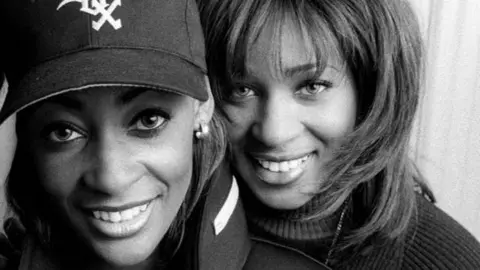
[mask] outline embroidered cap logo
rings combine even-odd
[[[106,0],[63,0],[56,9],[58,10],[65,5],[73,2],[77,2],[81,3],[81,7],[80,11],[96,16],[100,14],[102,16],[96,21],[92,21],[92,28],[98,31],[106,23],[104,22],[109,22],[116,31],[122,27],[121,19],[113,19],[112,14],[117,7],[121,5],[121,0],[113,0],[109,5]],[[89,1],[91,1],[91,6],[89,6]]]

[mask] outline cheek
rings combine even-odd
[[[178,145],[174,147],[163,148],[161,152],[154,152],[149,155],[149,157],[145,157],[144,162],[151,171],[153,173],[162,179],[166,180],[169,185],[174,185],[185,179],[189,179],[192,169],[192,161],[193,151],[190,144],[185,143],[184,145]]]
[[[257,111],[252,103],[244,106],[239,106],[227,105],[223,107],[224,110],[228,117],[228,121],[226,121],[226,125],[229,138],[230,142],[235,144],[240,142],[246,137],[249,130],[254,123],[256,116]]]
[[[80,177],[80,172],[81,162],[67,156],[50,154],[36,153],[35,155],[35,166],[40,184],[45,190],[49,194],[59,201],[65,199],[72,194]]]
[[[354,111],[347,107],[343,108],[338,108],[332,111],[327,114],[327,119],[324,120],[323,124],[328,125],[327,129],[330,137],[336,138],[345,136],[346,135],[353,130],[355,122],[355,115]]]
[[[308,108],[312,111],[308,112],[309,117],[308,121],[313,130],[317,135],[322,137],[327,140],[332,139],[340,139],[354,130],[357,111],[356,106],[357,106],[355,94],[353,94],[353,90],[348,90],[346,89],[326,103],[322,104],[313,108]]]
[[[143,153],[136,158],[141,163],[158,179],[162,179],[171,188],[180,186],[183,188],[184,184],[189,184],[192,173],[193,161],[193,127],[191,132],[185,130],[181,131],[177,129],[177,132],[172,132],[170,136],[166,136],[161,141],[153,142],[147,145],[142,149],[137,149],[137,152]]]

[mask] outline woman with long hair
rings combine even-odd
[[[207,66],[216,103],[227,119],[227,128],[231,149],[230,157],[234,174],[240,184],[240,193],[245,205],[250,232],[254,239],[272,242],[302,252],[313,261],[338,269],[480,269],[480,245],[477,240],[449,216],[433,205],[434,197],[409,157],[409,139],[419,98],[423,71],[423,46],[416,18],[408,2],[404,0],[371,1],[367,0],[304,0],[300,1],[256,0],[198,0],[207,43]]]

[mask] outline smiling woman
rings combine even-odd
[[[13,114],[18,116],[16,126],[18,145],[6,185],[8,203],[15,217],[4,222],[10,243],[0,245],[0,268],[19,269],[162,269],[166,266],[183,269],[174,258],[180,250],[186,222],[223,155],[225,146],[222,128],[216,117],[206,74],[202,33],[195,4],[191,1],[130,1],[120,6],[116,0],[99,12],[100,17],[86,16],[82,12],[96,7],[85,7],[75,2],[57,6],[59,1],[37,1],[22,0],[5,2],[0,5],[1,30],[7,41],[1,43],[2,63],[10,88],[0,115],[0,124]],[[5,245],[14,250],[7,253]]]
[[[239,179],[240,194],[244,202],[250,232],[257,241],[272,242],[309,255],[309,259],[337,269],[480,269],[480,243],[453,219],[433,205],[434,198],[424,179],[408,156],[408,142],[419,97],[423,66],[423,45],[415,16],[407,0],[301,0],[198,0],[207,43],[207,59],[213,94],[218,105],[228,119],[227,129],[232,148],[231,160],[235,176]]]
[[[51,199],[56,215],[51,217],[52,226],[57,233],[73,230],[99,255],[120,265],[148,259],[173,223],[187,192],[192,174],[193,132],[197,114],[194,99],[181,95],[141,88],[110,87],[75,91],[50,98],[26,109],[19,114],[20,151],[30,155],[41,187]],[[71,229],[60,225],[63,221],[71,225]]]
[[[279,30],[282,34],[280,40],[282,49],[277,52],[273,46],[268,46],[275,37],[274,26],[267,25],[246,57],[244,72],[234,77],[234,86],[225,99],[224,109],[230,120],[229,134],[232,144],[234,162],[239,173],[259,199],[268,206],[281,209],[294,209],[303,205],[313,197],[318,187],[318,181],[325,178],[326,164],[332,157],[341,139],[354,129],[357,111],[357,99],[351,76],[338,55],[333,55],[328,64],[321,73],[317,68],[314,49],[309,43],[305,43],[292,22],[283,25]]]

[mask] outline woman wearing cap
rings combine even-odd
[[[3,266],[14,269],[159,269],[168,264],[180,246],[185,220],[195,204],[205,184],[223,156],[224,146],[222,128],[213,115],[213,104],[205,77],[202,35],[195,5],[190,1],[108,1],[92,2],[19,0],[1,2],[2,63],[11,87],[0,114],[0,123],[16,112],[18,116],[16,126],[18,143],[12,167],[6,185],[9,205],[16,219],[9,219],[5,224],[11,252],[2,247]]]
[[[228,270],[245,269],[319,269],[317,264],[307,262],[303,268],[296,267],[305,257],[299,253],[266,242],[253,245],[249,240],[245,217],[238,196],[238,187],[226,165],[216,169],[223,156],[225,145],[222,126],[214,113],[210,90],[205,77],[204,42],[195,3],[189,0],[97,1],[43,1],[17,0],[0,2],[0,32],[5,38],[0,51],[10,88],[0,115],[0,124],[11,115],[16,114],[17,149],[6,185],[8,202],[14,216],[3,224],[8,238],[0,238],[0,269],[163,269],[167,266],[172,269]],[[271,254],[281,255],[273,261]]]

